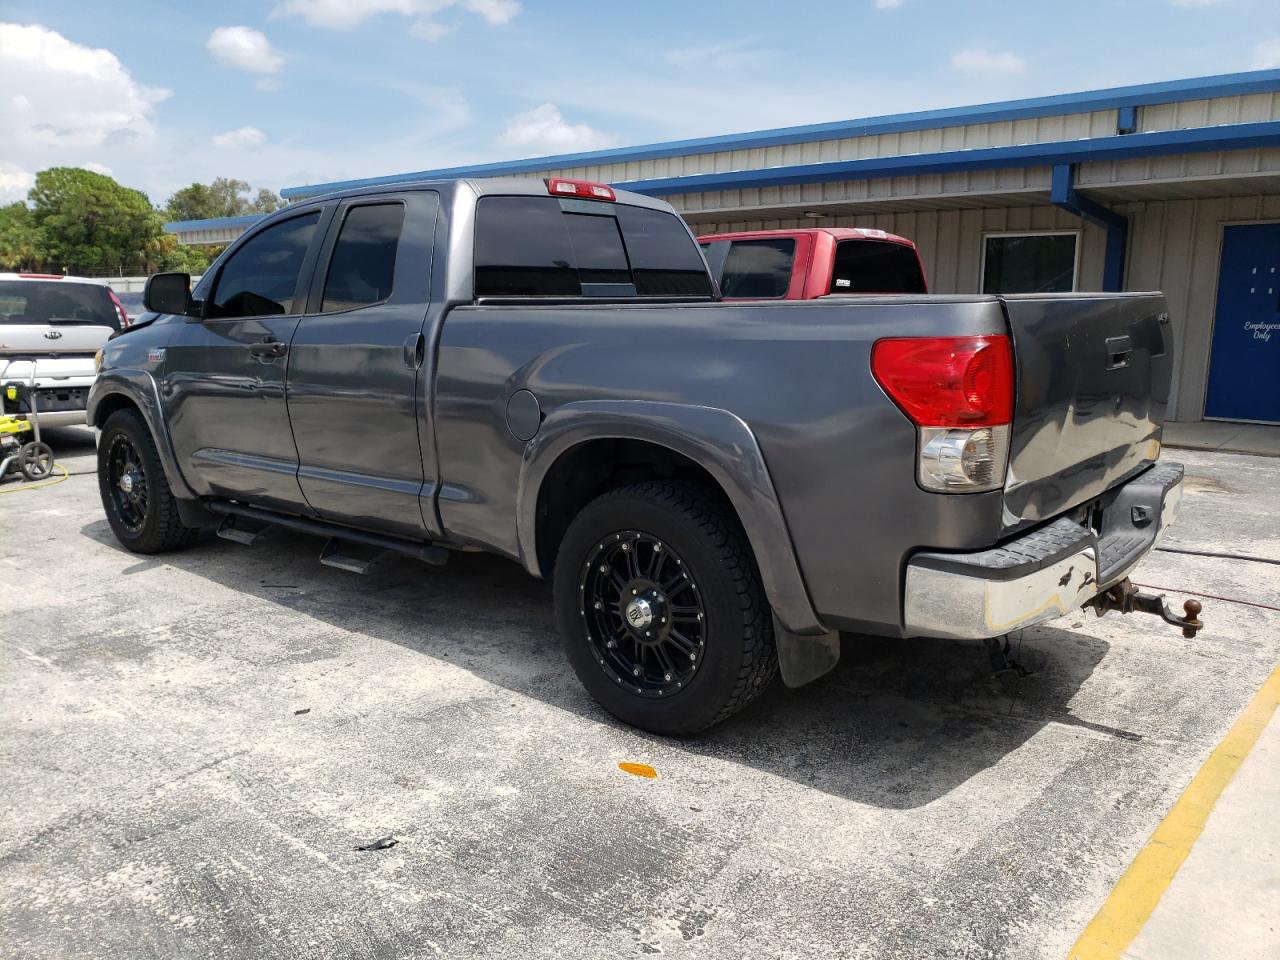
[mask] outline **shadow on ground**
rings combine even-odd
[[[993,675],[987,647],[981,642],[846,637],[838,669],[805,688],[791,691],[777,682],[751,707],[700,737],[665,744],[790,779],[841,798],[885,808],[916,808],[941,797],[1018,748],[1049,722],[1080,726],[1106,736],[1136,741],[1136,734],[1079,720],[1070,714],[1069,702],[1109,649],[1106,641],[1065,630],[1039,627],[1013,639],[1013,658],[1031,673]],[[279,530],[255,547],[243,547],[209,537],[187,551],[136,560],[123,574],[171,566],[328,623],[462,667],[485,680],[600,723],[619,725],[588,698],[562,655],[554,625],[549,584],[530,578],[512,562],[481,554],[455,554],[443,569],[397,560],[362,577],[325,568],[315,562],[321,541]],[[84,536],[121,551],[104,519],[82,527]]]

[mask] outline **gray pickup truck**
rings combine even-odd
[[[425,182],[346,192],[293,205],[267,218],[230,247],[193,290],[182,273],[152,277],[145,303],[161,315],[114,336],[104,348],[87,415],[100,432],[99,482],[106,515],[121,544],[143,554],[189,545],[203,527],[248,544],[274,525],[326,536],[321,561],[357,571],[387,551],[441,564],[453,549],[482,549],[517,560],[532,576],[551,576],[563,646],[581,681],[607,711],[649,731],[681,735],[708,728],[750,702],[776,673],[795,686],[831,669],[844,631],[895,637],[989,638],[1091,605],[1099,610],[1149,608],[1189,631],[1200,625],[1133,591],[1126,576],[1171,522],[1181,492],[1182,466],[1158,460],[1172,345],[1161,295],[903,296],[807,302],[722,303],[689,228],[663,202],[572,179]]]

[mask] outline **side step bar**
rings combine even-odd
[[[210,501],[205,504],[208,510],[225,518],[218,530],[218,535],[241,543],[252,544],[260,540],[266,528],[273,525],[325,537],[329,540],[320,559],[328,565],[364,573],[375,560],[365,561],[343,555],[337,545],[344,543],[352,543],[409,556],[432,565],[442,565],[448,562],[449,551],[439,545],[350,529],[322,520],[292,516],[228,501]],[[251,524],[239,524],[241,518]],[[252,529],[253,522],[262,526]]]
[[[216,531],[216,535],[220,538],[248,546],[254,545],[264,539],[272,525],[233,515],[224,515]]]

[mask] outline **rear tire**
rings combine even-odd
[[[676,736],[700,733],[743,708],[765,689],[778,668],[772,620],[754,557],[736,516],[719,498],[693,485],[671,481],[648,481],[609,491],[587,505],[570,524],[559,550],[553,579],[558,624],[566,654],[583,685],[602,707],[622,721],[654,733]]]
[[[152,554],[183,548],[194,541],[200,530],[184,526],[179,516],[175,499],[163,469],[155,443],[144,419],[137,410],[118,410],[108,418],[103,428],[97,449],[99,489],[107,519],[115,536],[124,547],[135,553]]]

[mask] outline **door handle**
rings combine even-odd
[[[420,369],[425,358],[425,340],[424,335],[420,332],[410,335],[404,342],[404,361],[407,367],[412,370]]]
[[[1107,364],[1106,370],[1120,369],[1128,366],[1132,348],[1132,340],[1130,336],[1111,337],[1106,340]]]
[[[269,339],[261,342],[250,344],[248,349],[253,355],[261,360],[270,361],[282,357],[287,353],[288,347],[284,342],[274,339]]]

